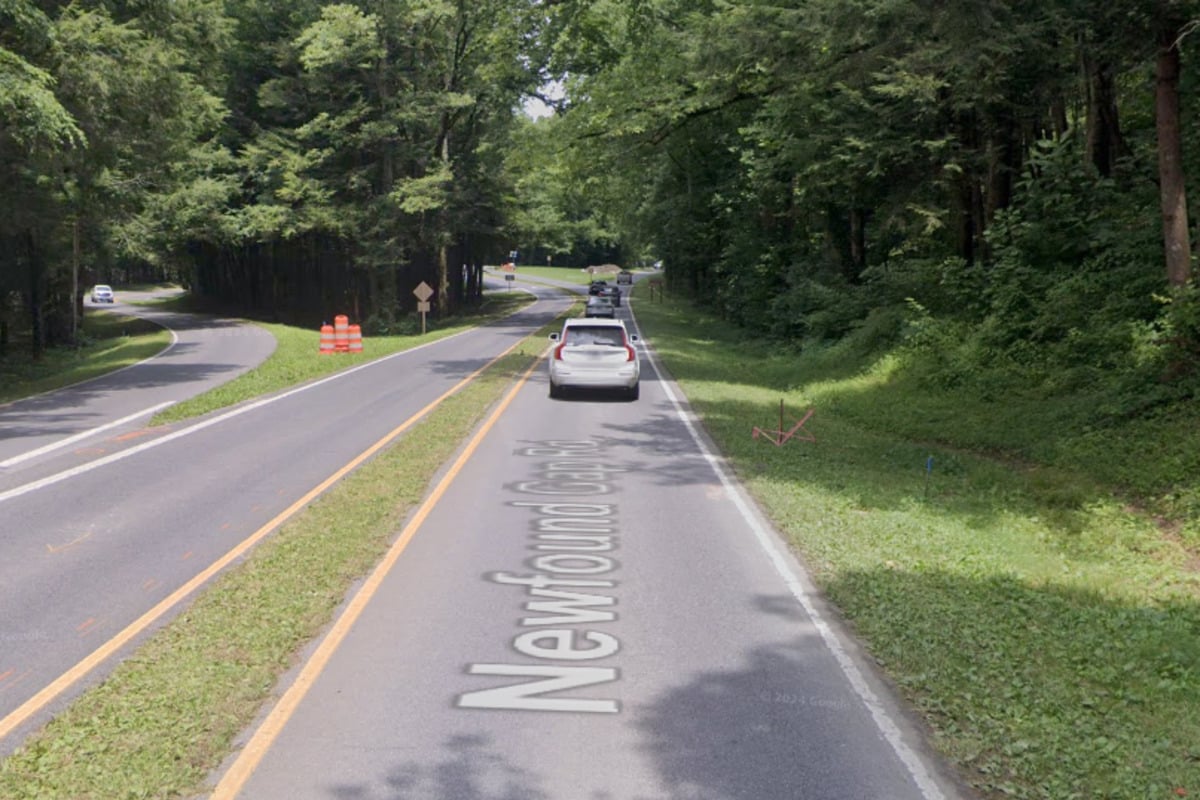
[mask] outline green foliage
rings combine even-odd
[[[835,340],[844,336],[866,316],[866,295],[859,287],[828,280],[824,281],[816,280],[797,270],[790,281],[768,305],[770,325],[768,329],[773,335],[785,339],[810,340]]]
[[[154,356],[170,345],[171,335],[159,326],[145,320],[102,311],[92,311],[84,315],[75,348],[55,348],[36,359],[31,357],[27,334],[18,330],[0,360],[0,404],[9,401],[83,382]]]
[[[931,383],[912,372],[911,357],[953,353],[969,323],[950,324],[912,307],[906,351],[853,348],[857,332],[836,343],[794,351],[748,346],[739,333],[669,294],[665,303],[637,304],[639,323],[738,473],[812,567],[820,584],[931,727],[936,745],[985,797],[1103,797],[1135,800],[1200,787],[1199,717],[1189,698],[1200,690],[1200,586],[1194,566],[1200,535],[1193,478],[1200,469],[1196,405],[1180,403],[1154,417],[1097,420],[1093,395],[1083,386],[1071,397],[1045,398],[1013,381],[994,397]],[[780,400],[793,418],[815,409],[805,428],[816,438],[775,447],[746,433],[751,425],[776,425]],[[885,331],[896,323],[890,312],[877,322]]]
[[[59,151],[84,144],[84,136],[72,115],[55,94],[55,78],[49,70],[38,66],[36,60],[55,47],[51,20],[35,4],[21,0],[4,0],[0,5],[0,121],[0,158],[12,158],[17,155],[6,153],[6,147],[16,146],[21,155]]]
[[[1170,292],[1161,299],[1164,309],[1154,333],[1154,339],[1147,343],[1153,347],[1152,354],[1135,353],[1135,357],[1142,356],[1146,361],[1138,361],[1138,366],[1156,369],[1160,382],[1173,384],[1181,395],[1193,397],[1200,396],[1200,286],[1194,282]]]
[[[905,305],[912,301],[932,314],[966,320],[980,320],[986,312],[985,291],[989,278],[989,271],[980,265],[972,266],[955,257],[939,259],[909,257],[894,259],[864,271],[863,280],[873,301],[882,306]]]
[[[320,20],[307,28],[296,40],[299,62],[303,69],[311,73],[323,70],[371,70],[384,56],[384,49],[378,35],[379,20],[376,16],[363,13],[353,5],[333,4],[322,8]]]
[[[16,54],[0,46],[0,118],[18,121],[18,124],[4,131],[14,144],[29,152],[47,148],[61,148],[83,143],[83,136],[69,112],[60,104],[53,91],[53,78],[49,73],[32,65]]]

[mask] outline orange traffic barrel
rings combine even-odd
[[[323,355],[330,354],[334,354],[336,345],[335,340],[334,326],[327,324],[323,324],[320,329],[320,335],[319,354]]]
[[[348,352],[353,353],[359,353],[363,352],[363,344],[361,331],[361,327],[356,324],[348,325]]]
[[[349,324],[347,315],[336,315],[334,321],[335,347],[338,352],[347,352],[349,347]]]

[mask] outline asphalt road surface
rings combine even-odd
[[[796,561],[721,466],[670,384],[645,352],[641,400],[632,403],[594,393],[551,401],[543,364],[496,415],[426,503],[429,516],[401,531],[392,554],[284,687],[277,703],[217,777],[212,799],[369,800],[892,800],[962,797],[848,638],[838,632]]]
[[[370,800],[778,800],[952,798],[965,796],[813,591],[800,565],[721,465],[675,387],[658,369],[649,343],[642,348],[643,385],[636,403],[595,393],[550,400],[543,363],[486,421],[337,621],[279,688],[277,700],[212,780],[211,798]],[[0,757],[116,662],[207,581],[206,575],[270,532],[280,516],[305,503],[339,469],[565,307],[567,300],[553,291],[510,319],[183,425],[111,435],[44,452],[0,472]],[[635,327],[629,303],[618,313]]]
[[[51,427],[59,416],[88,416],[95,425],[108,418],[98,411],[85,413],[54,394],[41,397],[42,405],[20,418],[26,444],[0,473],[0,757],[81,690],[99,679],[152,628],[170,617],[221,566],[231,562],[317,494],[342,467],[567,306],[568,299],[551,289],[553,296],[501,322],[346,370],[321,380],[184,423],[146,428],[139,420],[83,435],[66,446],[51,447],[31,430]],[[122,402],[175,381],[148,379],[135,367],[111,377],[136,383],[135,389],[88,387],[89,400]],[[178,377],[202,382],[221,369],[234,373],[232,354],[224,361],[206,357],[191,370],[181,365],[171,371]],[[145,395],[109,417],[155,404]],[[240,333],[215,338],[243,340]],[[162,357],[139,366],[155,367]],[[62,428],[57,435],[79,436]]]
[[[138,429],[157,411],[222,384],[260,364],[275,350],[275,339],[262,328],[231,319],[180,314],[133,303],[163,294],[150,292],[120,292],[115,304],[93,304],[86,299],[87,306],[149,319],[166,327],[173,334],[170,346],[156,357],[72,387],[0,406],[0,477],[14,473],[19,465],[48,460],[48,456],[86,441],[125,434]]]

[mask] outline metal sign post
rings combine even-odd
[[[434,291],[426,282],[422,281],[412,293],[418,298],[418,310],[421,315],[422,327],[422,335],[426,334],[426,315],[429,311],[431,306],[429,300],[433,296]]]

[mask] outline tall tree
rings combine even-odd
[[[1185,184],[1183,170],[1183,150],[1181,134],[1179,84],[1180,74],[1180,45],[1184,22],[1179,16],[1173,14],[1160,20],[1157,39],[1155,111],[1160,192],[1167,281],[1175,287],[1186,285],[1192,275],[1192,260]]]
[[[0,194],[0,306],[0,339],[8,340],[8,292],[19,291],[29,312],[33,334],[31,338],[34,355],[39,356],[47,340],[43,322],[50,261],[45,252],[45,238],[53,232],[58,220],[55,196],[61,173],[58,163],[66,154],[86,144],[86,138],[73,115],[57,96],[52,67],[57,47],[52,20],[35,4],[24,0],[3,0],[0,4],[0,182],[5,188]]]

